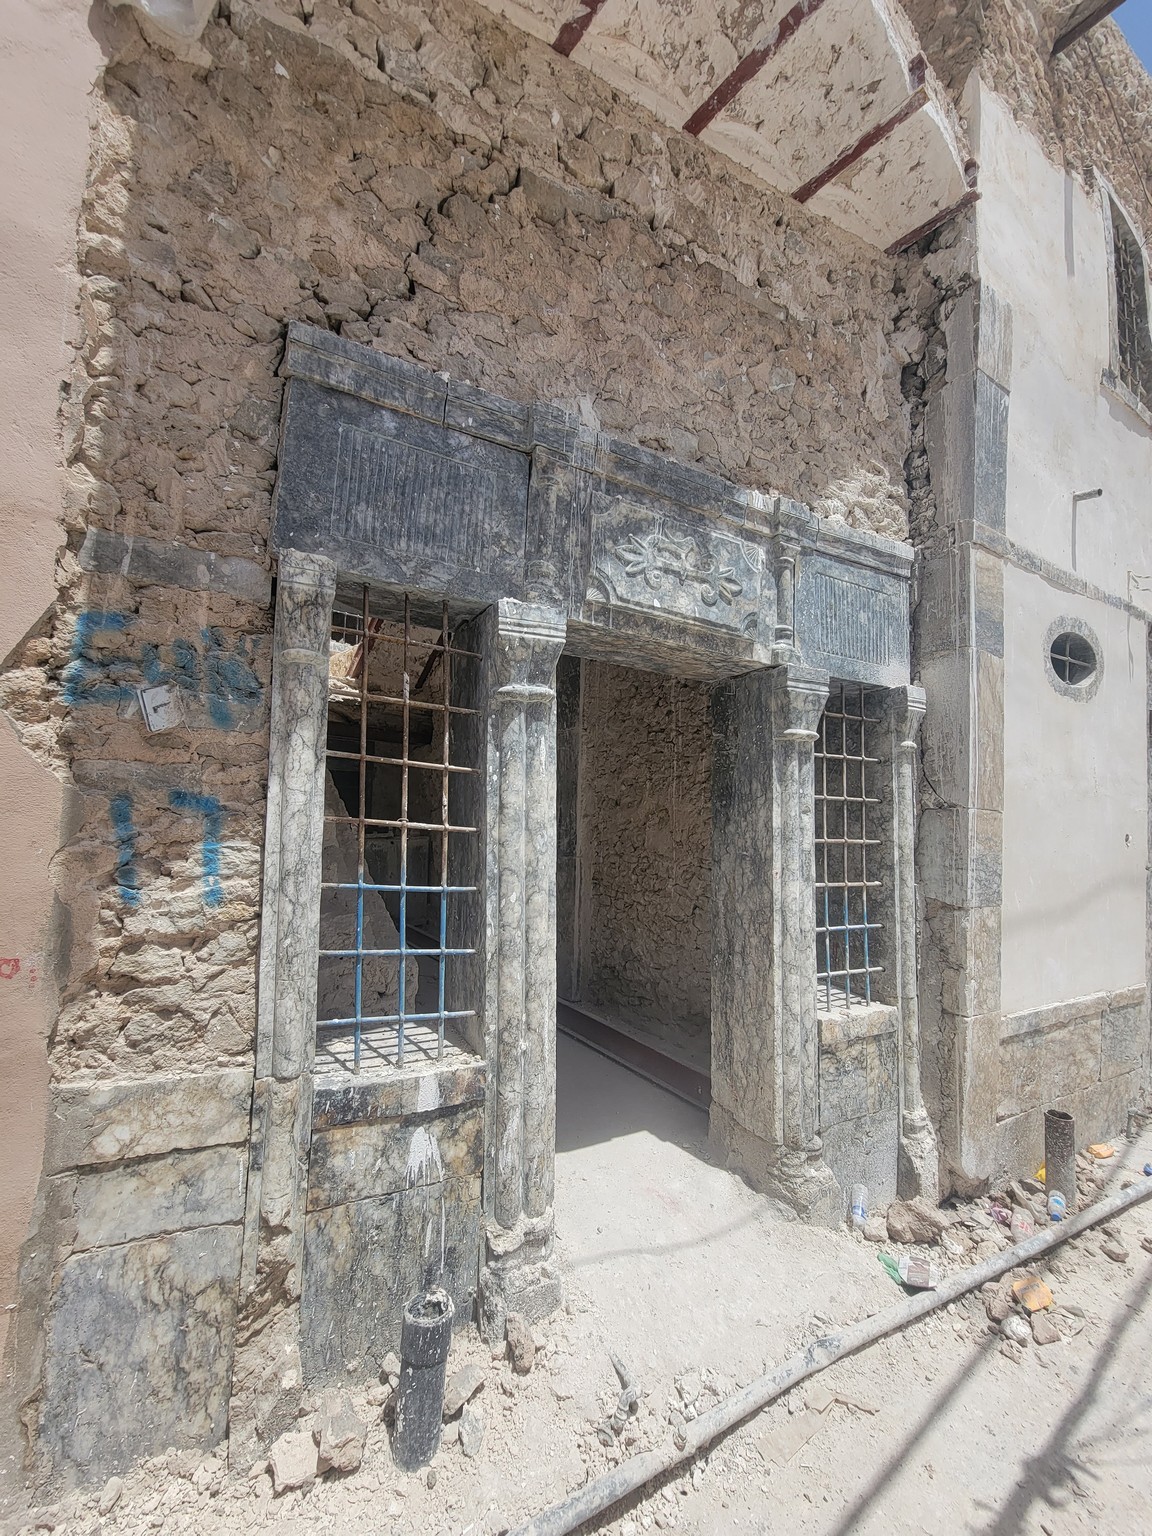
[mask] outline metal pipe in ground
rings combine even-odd
[[[1077,1211],[1075,1124],[1072,1114],[1059,1110],[1047,1110],[1045,1114],[1044,1126],[1045,1140],[1045,1189],[1048,1196],[1057,1191],[1065,1197],[1066,1215],[1071,1218]]]
[[[397,1465],[411,1472],[429,1464],[439,1447],[442,1425],[445,1376],[455,1305],[444,1290],[437,1288],[422,1293],[408,1302],[403,1313],[401,1337],[401,1369],[398,1387],[393,1452]]]
[[[813,1342],[808,1348],[685,1426],[683,1448],[671,1446],[636,1456],[581,1488],[570,1497],[509,1532],[507,1536],[564,1536],[677,1466],[698,1456],[709,1444],[773,1402],[787,1390],[839,1360],[853,1354],[1101,1222],[1109,1220],[1152,1197],[1152,1178],[1146,1178],[1127,1190],[1099,1202],[1077,1216],[1050,1227],[1010,1249],[945,1279],[934,1291],[926,1291],[882,1313]]]

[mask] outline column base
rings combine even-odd
[[[793,1151],[770,1143],[745,1127],[721,1106],[713,1102],[710,1118],[710,1140],[723,1156],[728,1167],[739,1174],[756,1190],[779,1203],[806,1224],[835,1228],[841,1226],[846,1218],[846,1198],[837,1181],[822,1159],[819,1139],[805,1150]]]
[[[934,1205],[938,1204],[940,1196],[939,1155],[935,1132],[925,1110],[903,1115],[898,1155],[897,1184],[900,1198],[906,1200],[920,1195]]]
[[[558,1272],[550,1262],[554,1236],[553,1215],[550,1209],[540,1218],[526,1218],[511,1230],[490,1222],[486,1235],[486,1261],[480,1271],[478,1293],[479,1326],[482,1337],[490,1344],[502,1342],[509,1313],[520,1314],[530,1323],[541,1321],[559,1308],[562,1300],[562,1287]]]

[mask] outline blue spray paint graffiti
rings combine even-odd
[[[120,612],[101,613],[92,611],[79,615],[70,660],[62,674],[64,697],[68,705],[121,705],[133,700],[138,684],[173,686],[205,709],[212,725],[224,731],[253,725],[252,715],[262,705],[264,690],[253,668],[258,641],[246,636],[229,637],[217,626],[201,629],[198,644],[184,637],[162,645],[150,642],[141,643],[136,654],[124,649],[105,649],[95,643],[99,635],[124,635],[136,621],[133,615]]]
[[[132,799],[128,794],[123,794],[112,798],[110,805],[110,814],[117,845],[116,872],[117,884],[121,898],[128,907],[139,906],[141,896],[136,861],[137,832],[132,819]]]
[[[224,896],[220,873],[220,857],[223,822],[223,814],[219,800],[211,796],[202,796],[186,790],[174,789],[169,792],[169,802],[173,809],[200,815],[205,819],[202,849],[203,871],[203,896],[206,906],[215,907],[222,904]]]

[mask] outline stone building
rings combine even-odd
[[[776,0],[756,7],[474,4],[469,0],[139,0],[16,0],[4,22],[10,226],[3,236],[4,330],[25,367],[5,374],[3,513],[9,553],[0,745],[9,871],[2,1039],[7,1118],[4,1261],[7,1478],[51,1487],[96,1478],[166,1445],[228,1445],[242,1460],[289,1425],[304,1390],[380,1366],[408,1297],[442,1282],[465,1324],[499,1336],[508,1310],[545,1316],[564,1284],[552,1255],[556,1023],[708,1104],[715,1152],[783,1209],[839,1223],[850,1186],[937,1198],[1036,1166],[1044,1108],[1071,1107],[1083,1140],[1115,1133],[1147,1095],[1148,624],[1152,571],[1143,504],[1152,468],[1147,245],[1152,86],[1099,6],[1031,0]]]

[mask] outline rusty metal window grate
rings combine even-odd
[[[880,839],[874,835],[880,800],[875,789],[879,760],[874,751],[875,735],[880,723],[876,694],[860,685],[833,683],[820,723],[815,750],[815,812],[817,972],[819,1005],[829,1011],[872,1002],[872,979],[882,967],[875,963],[876,943],[881,926],[870,914],[870,900],[881,884],[874,876]]]
[[[474,711],[458,706],[451,697],[454,661],[474,654],[456,646],[444,602],[438,627],[414,624],[410,599],[404,596],[402,620],[387,620],[371,613],[369,588],[362,588],[359,611],[336,611],[331,632],[318,988],[318,1057],[330,1065],[396,1067],[457,1053],[451,1030],[473,1011],[450,1008],[449,970],[475,951],[457,939],[475,932],[475,886],[451,883],[458,839],[475,837],[477,828],[454,820],[457,781],[475,772],[474,765],[456,760],[457,725]]]
[[[1117,370],[1121,381],[1143,405],[1152,407],[1152,332],[1150,332],[1146,269],[1142,249],[1134,231],[1116,204],[1110,200],[1116,311]]]

